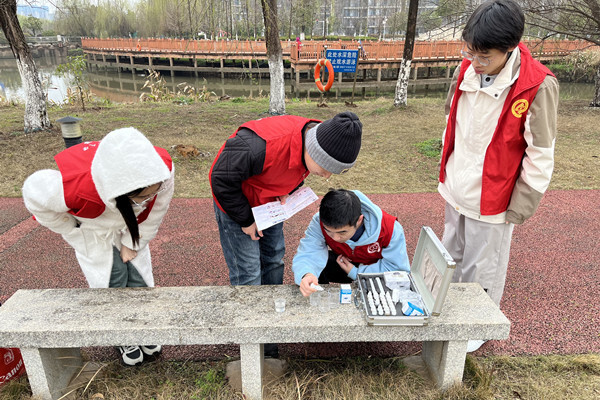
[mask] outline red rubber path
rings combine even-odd
[[[501,308],[512,323],[509,340],[487,342],[476,354],[503,354],[514,355],[600,353],[600,227],[600,190],[552,191],[546,194],[535,216],[522,225],[515,228],[506,287]],[[20,198],[0,198],[0,302],[4,302],[19,288],[66,288],[87,286],[71,248],[58,236],[31,219]],[[174,199],[158,235],[151,244],[156,284],[162,286],[195,285],[228,285],[228,274],[220,247],[211,199]],[[437,193],[417,193],[413,194],[369,195],[371,199],[389,213],[396,215],[404,227],[411,259],[421,225],[430,225],[441,238],[443,227],[443,201]],[[411,354],[419,351],[421,345],[414,343],[350,343],[333,345],[280,345],[282,355],[297,356],[374,355],[387,356]],[[287,250],[284,284],[294,283],[288,266],[304,230],[317,207],[317,202],[285,223]],[[236,354],[237,346],[189,346],[185,348],[166,348],[164,358],[211,358]]]

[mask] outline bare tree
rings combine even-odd
[[[190,37],[191,39],[195,38],[197,30],[195,29],[193,14],[197,13],[196,12],[196,0],[192,1],[191,0],[187,0],[188,17],[189,21],[189,25]],[[193,8],[194,12],[191,12]],[[193,2],[193,7],[192,5]]]
[[[253,31],[253,35],[255,39],[256,39],[258,35],[257,32],[258,22],[258,18],[257,14],[259,13],[254,12],[253,14],[254,18]],[[253,0],[254,2],[254,9],[255,11],[257,7],[256,4],[257,4],[256,1],[258,0]]]
[[[46,103],[46,99],[39,76],[37,69],[17,17],[17,9],[16,0],[0,0],[0,25],[16,59],[17,65],[23,84],[25,92],[25,104],[24,131],[28,133],[40,130],[45,129],[51,126],[47,113]]]
[[[531,26],[540,28],[546,37],[557,35],[586,41],[593,45],[600,45],[600,0],[528,0],[524,10],[527,16],[527,23]],[[600,64],[596,65],[595,88],[594,97],[590,105],[594,107],[600,107]]]
[[[273,115],[281,115],[285,114],[285,92],[282,51],[277,20],[277,0],[261,0],[263,11],[266,44],[270,77],[270,100],[269,113]]]
[[[317,10],[317,8],[312,0],[298,0],[294,9],[295,17],[299,26],[299,32],[306,34],[310,32],[312,38],[312,28],[315,22]]]
[[[178,1],[172,1],[167,3],[165,17],[167,31],[170,35],[178,37],[182,36],[184,32],[184,27],[183,27],[185,16],[185,6],[182,2]]]
[[[400,69],[395,91],[394,106],[406,106],[407,102],[408,82],[410,74],[410,67],[412,61],[416,30],[417,15],[419,0],[410,0],[408,14],[406,35]]]
[[[246,27],[245,34],[246,37],[250,37],[250,21],[249,10],[249,6],[248,1],[250,0],[245,0],[245,2],[243,4],[243,12],[245,16],[245,23]]]
[[[94,22],[96,18],[96,14],[98,7],[93,5],[87,0],[60,0],[55,3],[57,10],[55,17],[55,27],[60,31],[65,34],[77,36],[93,36],[97,35],[96,28]]]
[[[440,0],[439,4],[436,10],[437,15],[441,17],[443,22],[441,29],[446,37],[456,38],[459,29],[462,24],[464,24],[473,10],[472,5],[467,4],[467,0]]]
[[[288,39],[289,39],[293,38],[292,37],[293,17],[294,13],[294,9],[293,0],[290,0],[289,20]]]

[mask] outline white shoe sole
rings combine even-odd
[[[473,352],[479,349],[486,341],[484,340],[469,340],[468,343],[467,347],[467,351],[468,353]]]

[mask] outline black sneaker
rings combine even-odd
[[[135,366],[140,364],[144,361],[144,356],[139,346],[122,346],[118,348],[119,352],[120,350],[122,363],[127,366]]]
[[[156,359],[160,354],[163,348],[159,345],[149,345],[147,346],[139,346],[144,355],[145,358],[151,361]]]
[[[276,344],[270,343],[266,343],[268,344],[264,344],[264,357],[267,358],[279,358],[278,345]]]

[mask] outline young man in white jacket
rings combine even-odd
[[[480,5],[468,19],[462,34],[465,45],[462,51],[464,59],[461,65],[455,72],[446,104],[447,126],[444,135],[438,191],[446,202],[445,227],[442,242],[457,264],[453,280],[457,282],[479,282],[496,304],[500,305],[505,283],[511,240],[514,224],[521,224],[534,213],[550,182],[553,166],[558,104],[558,81],[548,69],[532,57],[527,48],[520,42],[524,29],[525,20],[521,7],[511,0],[490,0]],[[470,341],[468,351],[475,351],[484,341]]]
[[[40,224],[61,235],[68,244],[74,248],[77,259],[90,287],[95,288],[122,287],[154,287],[150,250],[148,244],[155,236],[171,201],[174,185],[174,167],[167,151],[153,146],[143,134],[134,128],[123,128],[109,133],[101,141],[86,142],[69,148],[54,156],[59,170],[40,170],[28,177],[23,186],[23,197],[26,207]],[[160,352],[161,346],[120,346],[123,364],[134,365],[141,363],[145,356],[155,356]]]

